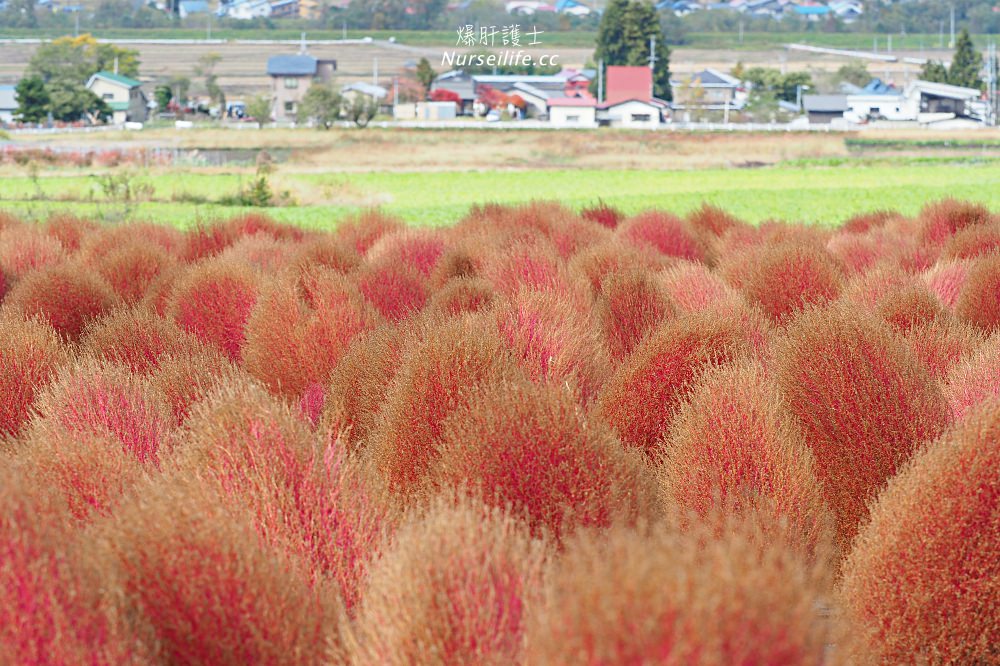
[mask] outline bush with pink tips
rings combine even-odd
[[[357,276],[357,286],[366,299],[383,317],[393,322],[398,322],[413,316],[423,308],[429,297],[429,290],[426,277],[416,269],[400,263],[390,257],[383,260],[364,264],[359,270]]]
[[[437,500],[408,519],[395,534],[372,569],[355,629],[348,641],[354,662],[403,666],[418,663],[453,664],[524,664],[525,626],[527,611],[538,597],[545,554],[544,546],[531,538],[510,514],[480,505],[476,501],[446,497]]]
[[[663,212],[649,211],[630,218],[617,227],[616,233],[618,237],[638,248],[651,248],[666,256],[697,261],[703,261],[707,255],[705,249],[687,222],[673,215]]]
[[[0,402],[0,436],[17,437],[32,414],[32,409],[37,396],[56,376],[60,368],[72,360],[72,353],[54,330],[46,324],[37,320],[26,320],[12,313],[0,313],[0,394],[3,398]]]
[[[674,307],[663,284],[648,271],[640,269],[626,269],[609,274],[605,279],[595,307],[611,358],[617,364],[632,353],[634,349],[655,327],[674,315]]]
[[[143,309],[119,309],[101,319],[94,321],[86,328],[80,342],[80,350],[85,354],[128,367],[133,372],[142,374],[154,371],[163,356],[180,354],[199,350],[204,346],[195,336],[182,330],[171,320],[165,319]]]
[[[812,449],[826,500],[835,513],[839,543],[845,547],[867,517],[867,506],[891,476],[926,442],[936,438],[950,423],[950,413],[941,390],[892,330],[875,316],[841,304],[806,311],[790,323],[786,336],[776,341],[773,357],[776,381],[792,413],[800,420],[807,442]]]
[[[872,505],[870,522],[861,530],[844,565],[839,592],[849,638],[859,654],[854,655],[859,663],[995,663],[1000,642],[1000,615],[996,606],[1000,593],[1000,560],[995,556],[1000,548],[1000,404],[993,400],[974,409],[954,429],[927,446],[894,477]]]
[[[955,365],[981,347],[985,341],[985,335],[976,328],[950,317],[943,317],[910,328],[903,336],[904,343],[933,378],[943,381]]]
[[[977,349],[967,355],[960,361],[951,367],[945,379],[945,394],[948,400],[956,422],[964,418],[968,413],[987,401],[1000,396],[1000,336],[994,334]]]
[[[36,226],[19,226],[0,231],[0,270],[15,281],[34,271],[57,264],[67,259],[68,253],[60,242]]]
[[[955,312],[958,318],[988,333],[1000,332],[1000,252],[977,259],[971,267],[955,305]]]
[[[39,317],[48,323],[60,334],[73,341],[77,341],[87,324],[111,311],[119,302],[107,283],[76,262],[69,261],[50,267],[32,272],[17,282],[4,299],[4,305],[28,317]]]
[[[128,245],[111,251],[92,261],[95,270],[107,283],[123,302],[129,305],[134,305],[141,302],[150,286],[159,276],[176,264],[176,260],[154,244],[134,242]]]
[[[696,262],[680,262],[658,273],[657,278],[669,295],[672,302],[679,312],[690,313],[705,310],[727,301],[740,300],[741,296],[720,277],[703,264]]]

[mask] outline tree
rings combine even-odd
[[[92,123],[103,122],[110,118],[112,114],[111,110],[107,103],[88,89],[59,79],[45,86],[50,97],[49,109],[54,119],[59,121],[70,122],[86,119]]]
[[[63,37],[39,46],[30,60],[27,72],[28,76],[37,76],[47,83],[57,80],[70,81],[82,86],[94,74],[100,71],[114,71],[117,61],[117,73],[134,78],[139,74],[138,51],[116,47],[112,44],[101,44],[90,34],[84,34],[77,37]]]
[[[421,58],[416,69],[416,76],[417,80],[423,88],[424,96],[426,96],[436,77],[436,73],[427,58]]]
[[[651,3],[644,0],[612,0],[603,14],[598,30],[597,45],[594,58],[599,62],[603,61],[604,67],[618,65],[644,66],[649,64],[651,40],[655,40],[656,58],[653,74],[653,94],[667,100],[672,99],[669,65],[670,51],[657,12]],[[592,92],[596,92],[596,80],[591,84]]]
[[[6,4],[6,9],[0,15],[0,23],[6,27],[36,29],[39,27],[36,12],[36,0],[9,0]]]
[[[195,68],[195,73],[200,76],[204,76],[204,85],[206,93],[211,102],[215,102],[219,107],[220,117],[224,117],[226,103],[225,94],[217,82],[217,76],[214,72],[215,66],[222,60],[222,56],[217,53],[211,52],[203,55],[199,58],[198,63]]]
[[[261,123],[268,122],[271,118],[271,100],[265,95],[257,95],[250,99],[246,106],[246,110],[249,117]]]
[[[172,97],[181,105],[185,105],[188,101],[188,96],[191,86],[191,80],[185,76],[173,76],[167,81],[173,93]]]
[[[931,82],[942,83],[948,83],[949,79],[949,73],[947,67],[940,61],[927,60],[924,64],[921,70],[920,79]]]
[[[440,102],[452,102],[456,104],[461,104],[461,96],[457,93],[451,90],[440,88],[431,91],[429,98],[431,101]]]
[[[323,129],[330,129],[337,120],[341,118],[343,111],[343,98],[330,84],[314,83],[307,91],[298,106],[297,119],[301,121],[312,120],[319,127]]]
[[[840,81],[852,84],[856,86],[862,87],[869,83],[872,77],[867,68],[866,64],[860,60],[854,60],[841,66],[836,73],[836,79]]]
[[[948,84],[970,88],[982,89],[983,84],[980,74],[983,64],[982,54],[975,50],[971,37],[967,29],[963,29],[957,39],[955,51],[948,74]]]
[[[353,98],[346,106],[345,110],[347,118],[356,124],[360,128],[366,127],[370,121],[374,118],[378,111],[378,100],[373,97],[369,97],[361,94],[356,94]]]
[[[18,103],[18,113],[17,117],[20,122],[31,123],[39,123],[45,120],[48,114],[50,99],[43,80],[38,77],[25,77],[19,81],[15,89]]]
[[[173,92],[169,85],[158,85],[154,91],[154,97],[158,107],[161,112],[167,109],[173,97]]]

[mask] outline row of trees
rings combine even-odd
[[[137,51],[99,43],[90,34],[76,37],[65,37],[40,45],[32,57],[24,76],[17,86],[19,121],[36,124],[49,119],[69,122],[84,119],[96,122],[106,119],[112,114],[106,103],[85,87],[92,74],[105,70],[115,70],[126,76],[138,77],[139,62]]]

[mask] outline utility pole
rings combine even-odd
[[[603,105],[604,99],[604,62],[602,58],[598,64],[598,103]]]
[[[347,37],[346,21],[345,19],[342,23],[342,40],[346,41]]]
[[[373,84],[377,86],[378,84],[378,59],[377,57],[373,59]]]
[[[656,56],[656,40],[655,36],[650,36],[650,45],[649,68],[651,72],[651,80],[650,99],[654,98],[655,86],[655,64],[657,59]]]
[[[953,49],[955,46],[955,5],[952,3],[950,6],[950,37],[949,48]]]
[[[211,23],[212,21],[211,16],[211,12],[208,12],[207,17],[207,25],[206,29],[207,35],[207,40],[210,41],[211,39]]]
[[[77,37],[79,36],[79,16],[80,10],[78,9],[74,13],[75,25],[74,32],[74,36]]]
[[[739,43],[741,46],[744,42],[744,23],[741,15],[739,22]]]

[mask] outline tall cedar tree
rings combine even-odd
[[[672,97],[669,66],[670,51],[656,11],[652,4],[644,0],[611,0],[602,17],[598,32],[595,60],[602,61],[604,66],[621,65],[648,66],[650,54],[650,39],[656,37],[656,61],[654,69],[654,93],[657,97],[670,101]],[[592,83],[592,88],[596,87],[596,83]]]
[[[42,122],[47,116],[50,100],[48,92],[42,79],[38,77],[25,77],[20,80],[16,87],[16,93],[18,105],[17,119],[22,122],[31,123]]]
[[[953,85],[979,89],[983,84],[980,74],[983,66],[983,57],[974,47],[968,30],[963,30],[957,39],[955,51],[949,71],[949,83]]]

